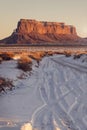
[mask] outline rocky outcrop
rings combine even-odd
[[[78,38],[76,31],[76,28],[74,26],[68,25],[63,24],[65,23],[51,22],[47,22],[32,20],[21,19],[18,23],[17,28],[12,34],[11,36],[3,40],[6,43],[17,43],[21,44],[21,43],[25,44],[23,43],[39,43],[39,44],[44,42],[45,43],[54,43],[70,41],[77,40]]]
[[[17,33],[26,34],[30,34],[32,32],[42,34],[69,34],[76,35],[76,31],[75,27],[74,27],[70,25],[65,25],[64,23],[50,22],[39,22],[35,20],[29,20],[21,19],[18,23],[18,25],[16,31]]]

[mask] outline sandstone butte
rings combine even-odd
[[[1,42],[5,43],[9,43],[26,44],[38,44],[45,43],[43,44],[52,43],[66,43],[74,41],[78,41],[79,37],[76,32],[76,28],[74,26],[70,25],[65,25],[65,23],[54,22],[38,21],[30,19],[22,19],[18,22],[17,27],[13,33],[8,37],[0,41]]]

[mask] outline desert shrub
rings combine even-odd
[[[3,78],[4,77],[0,77],[0,92],[3,91],[5,92],[6,90],[6,88],[10,90],[12,90],[13,86],[14,88],[13,81],[12,80]]]
[[[26,57],[24,58],[23,58],[19,60],[18,61],[17,68],[22,70],[26,72],[29,71],[33,70],[32,69],[32,62],[30,58]]]
[[[81,54],[77,55],[73,55],[75,56],[72,58],[77,59],[78,59],[83,55]]]
[[[39,60],[39,62],[42,58],[43,57],[47,54],[44,52],[30,52],[29,57],[30,57],[35,60]]]
[[[31,63],[18,61],[18,65],[17,68],[22,70],[26,72],[27,71],[31,71],[32,69],[32,64]]]
[[[55,52],[49,51],[48,51],[46,55],[48,56],[52,56],[54,53]]]
[[[0,57],[3,59],[1,60],[11,60],[12,58],[9,54],[5,53],[1,54],[0,53]]]
[[[65,55],[66,57],[70,57],[72,55],[70,53],[66,53]]]

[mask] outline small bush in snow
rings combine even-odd
[[[9,54],[5,53],[1,54],[0,53],[0,57],[3,59],[1,60],[11,60],[12,58]]]
[[[81,54],[77,55],[74,55],[74,59],[78,59],[83,55]]]
[[[4,91],[5,93],[6,89],[12,90],[12,87],[14,87],[13,82],[11,80],[3,78],[4,77],[0,77],[0,92]]]
[[[22,59],[18,60],[17,68],[22,70],[26,72],[29,71],[33,70],[32,69],[32,63],[31,59],[25,59],[27,58],[24,59],[23,57]]]

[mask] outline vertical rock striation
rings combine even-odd
[[[28,34],[32,32],[42,34],[67,34],[76,35],[76,31],[75,27],[74,27],[70,25],[65,25],[64,23],[50,22],[41,22],[34,20],[28,20],[22,19],[18,22],[17,31],[16,29],[17,33],[26,34]]]

